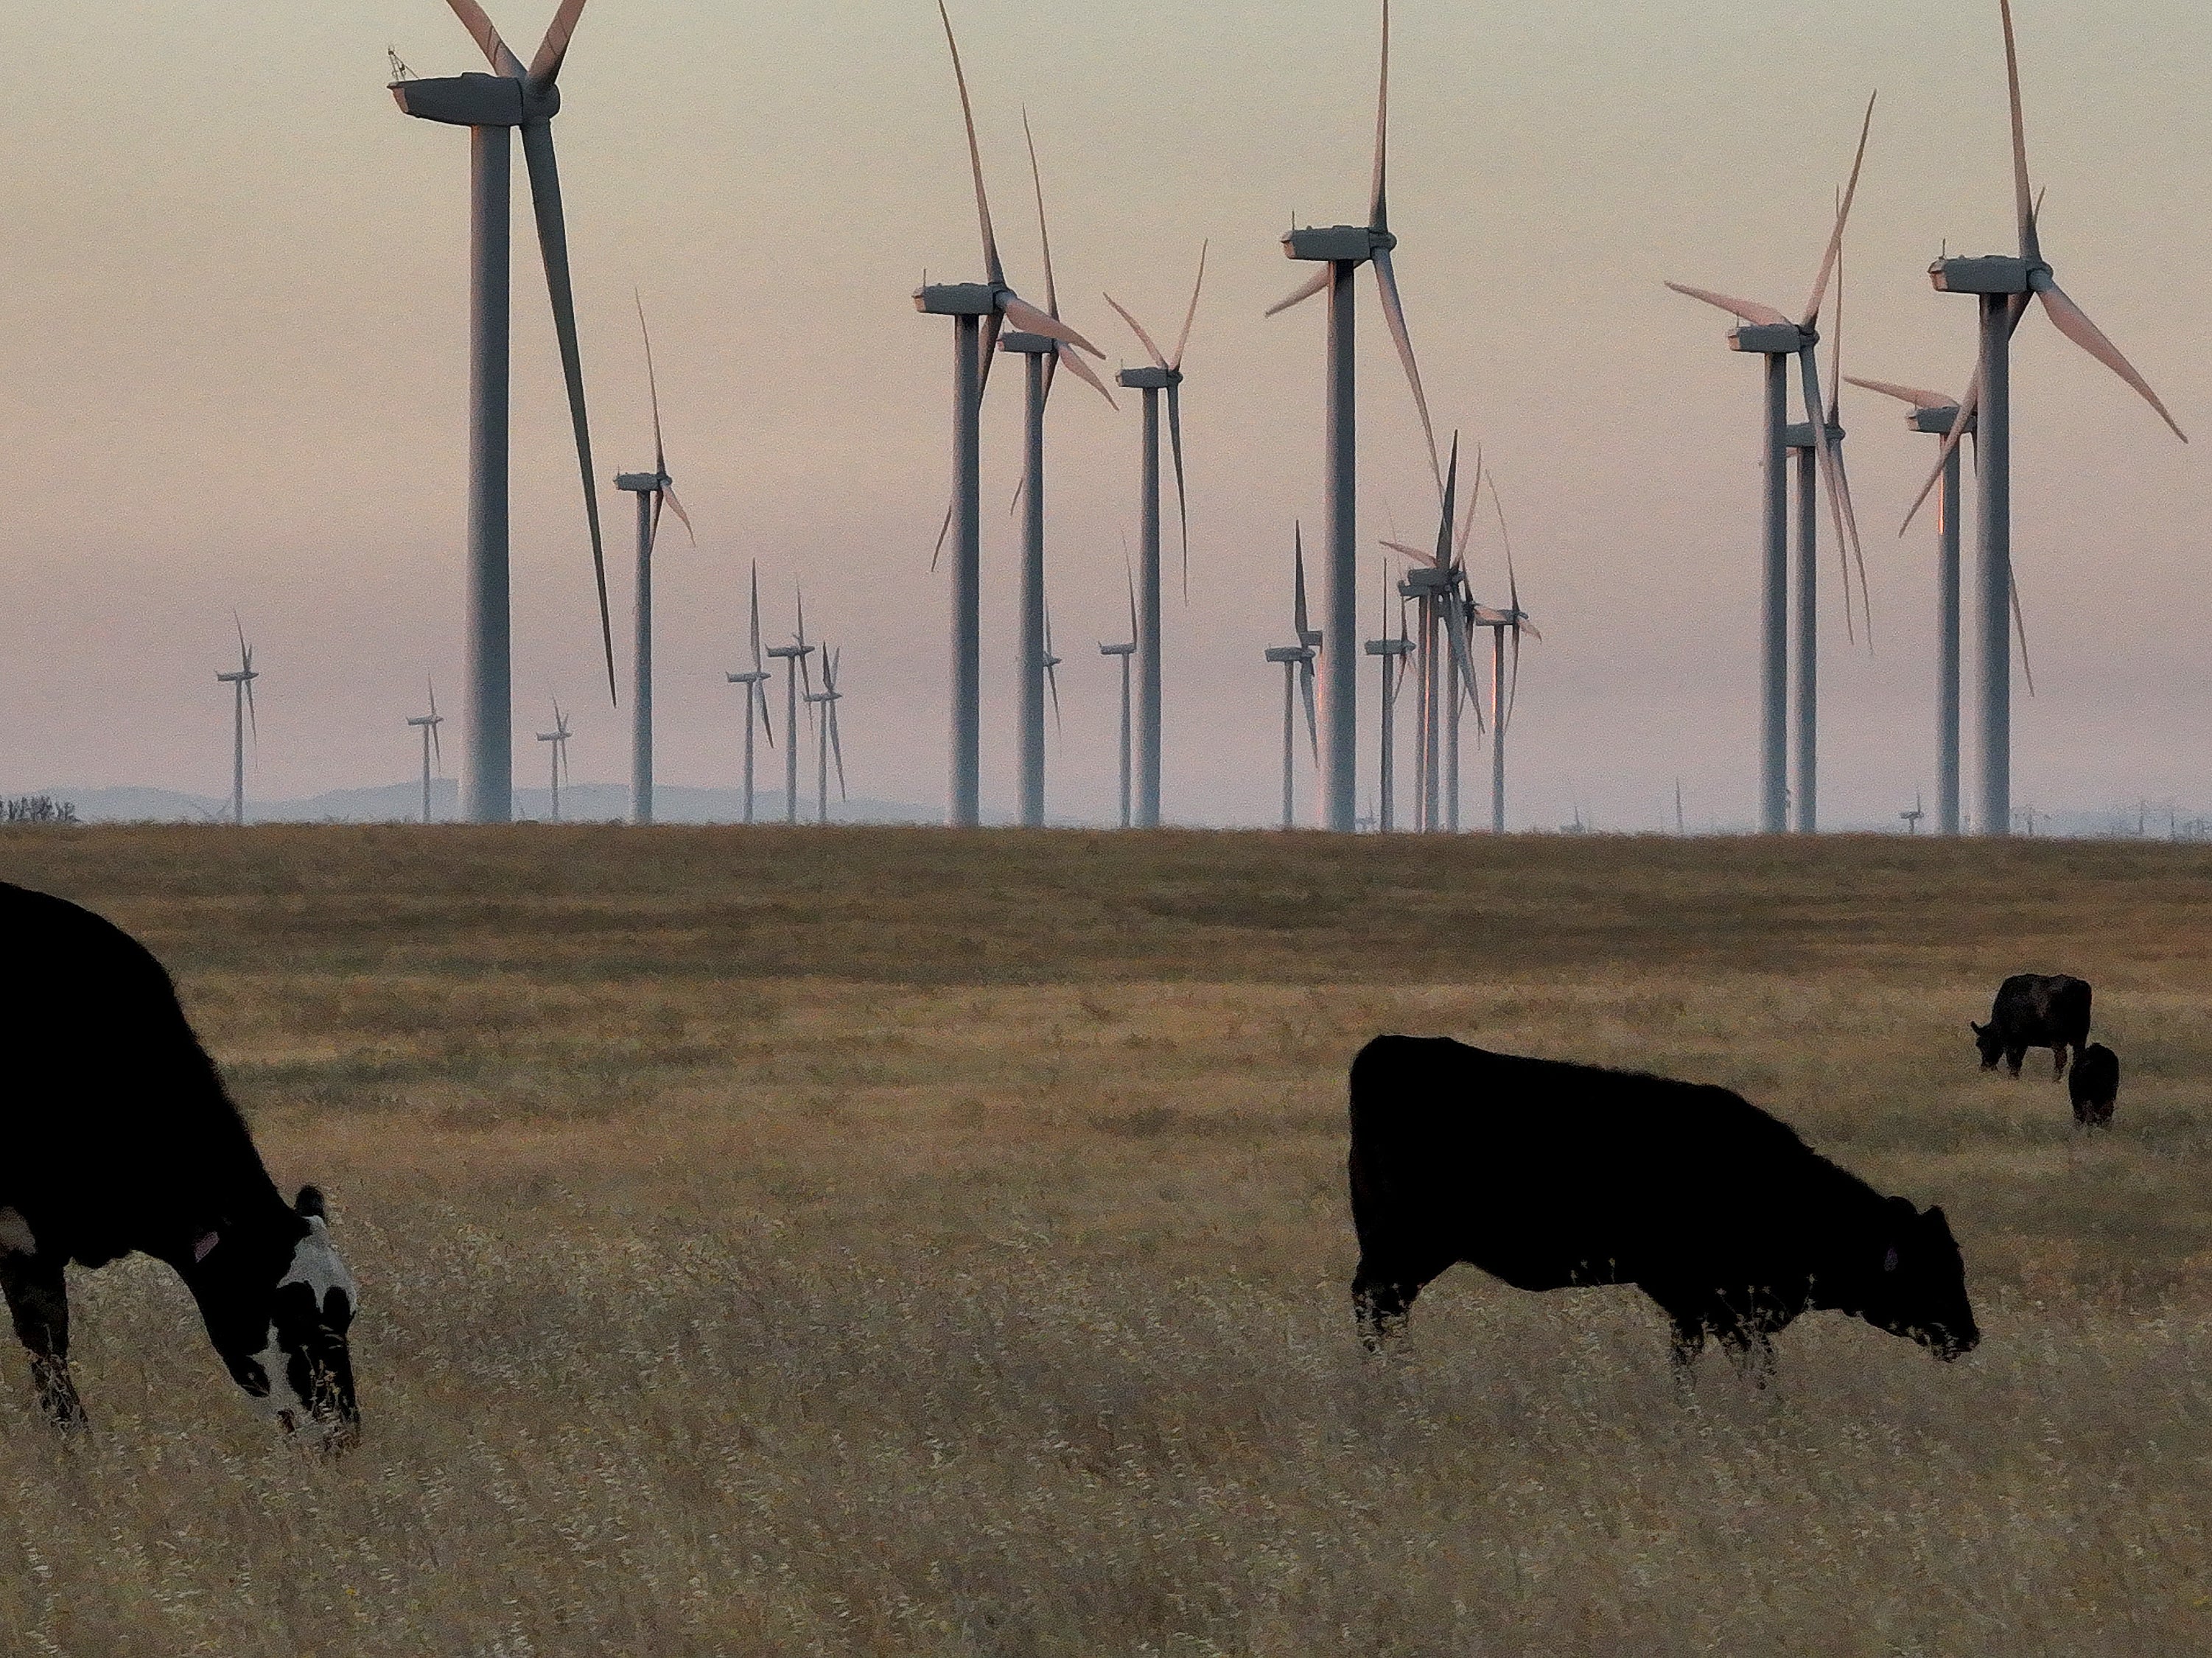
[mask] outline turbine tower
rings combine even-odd
[[[728,683],[745,687],[744,786],[744,823],[750,825],[755,822],[755,750],[754,722],[757,712],[762,731],[773,747],[773,729],[765,684],[770,672],[763,668],[760,631],[757,561],[751,568],[749,636],[752,669],[725,675]]]
[[[953,481],[952,501],[939,539],[940,552],[948,532],[953,542],[951,641],[951,708],[948,823],[969,828],[980,823],[980,411],[993,360],[1004,325],[1103,356],[1095,346],[1057,318],[1022,299],[1006,282],[992,225],[970,100],[945,0],[938,0],[958,88],[975,187],[987,279],[981,283],[926,284],[913,294],[917,312],[952,317],[955,321]]]
[[[696,533],[686,512],[672,492],[672,480],[667,471],[654,368],[641,299],[634,293],[644,345],[655,440],[655,466],[650,473],[620,473],[614,479],[618,489],[636,495],[637,550],[635,623],[630,821],[635,824],[650,824],[653,820],[653,593],[651,562],[663,505],[674,511],[696,547]]]
[[[1999,0],[2009,102],[2018,254],[1940,258],[1929,269],[1936,291],[1978,295],[1980,314],[1978,363],[1938,464],[1906,516],[1906,525],[1941,477],[1966,426],[1978,428],[1978,617],[1981,659],[1977,711],[1981,762],[1977,823],[1982,835],[2003,836],[2010,829],[2010,666],[2007,608],[2013,594],[2011,544],[2009,340],[2026,315],[2031,295],[2038,298],[2057,331],[2136,389],[2185,443],[2187,438],[2148,383],[2081,307],[2060,288],[2040,248],[2036,204],[2027,167],[2016,46],[2009,0]]]
[[[1419,779],[1416,829],[1433,833],[1444,825],[1441,789],[1447,694],[1455,711],[1462,693],[1475,708],[1479,731],[1482,728],[1481,708],[1469,653],[1472,625],[1465,586],[1464,553],[1483,475],[1479,471],[1466,513],[1457,513],[1458,434],[1454,433],[1434,550],[1427,550],[1393,540],[1381,544],[1416,562],[1400,590],[1402,596],[1419,602],[1421,634],[1414,665],[1420,683]]]
[[[1510,537],[1494,479],[1486,472],[1493,507],[1497,514],[1507,564],[1510,602],[1504,609],[1477,604],[1470,607],[1473,624],[1492,629],[1490,729],[1492,740],[1492,833],[1498,835],[1505,833],[1505,736],[1517,698],[1517,679],[1522,634],[1540,642],[1542,637],[1521,604]],[[1507,638],[1510,636],[1510,675],[1507,665]],[[1677,813],[1679,831],[1680,803],[1677,780]]]
[[[796,590],[798,628],[793,644],[772,647],[765,653],[772,659],[782,659],[786,665],[786,706],[787,718],[785,823],[790,825],[797,824],[798,753],[797,749],[797,713],[802,696],[799,681],[807,659],[815,647],[805,642],[803,594]],[[810,675],[805,694],[811,716],[812,696]]]
[[[1133,577],[1129,585],[1130,640],[1117,643],[1099,642],[1101,656],[1120,659],[1120,693],[1119,792],[1120,828],[1128,829],[1133,822],[1132,773],[1132,659],[1138,651],[1140,630]]]
[[[816,723],[817,736],[817,824],[827,825],[827,783],[831,756],[834,752],[842,799],[847,799],[836,708],[842,694],[836,689],[836,676],[842,649],[834,653],[824,647],[823,663],[824,684],[822,691],[808,693],[805,699],[810,705],[819,705],[823,711]]]
[[[1377,833],[1394,831],[1395,788],[1394,760],[1395,697],[1404,671],[1404,658],[1415,648],[1407,635],[1401,599],[1399,635],[1363,641],[1364,653],[1379,659],[1380,675],[1379,788],[1376,822]],[[1389,587],[1386,580],[1382,618],[1387,628]]]
[[[1137,821],[1141,827],[1158,828],[1160,816],[1163,734],[1163,640],[1162,635],[1160,418],[1163,393],[1178,500],[1183,590],[1188,599],[1188,551],[1187,495],[1180,411],[1182,364],[1204,281],[1207,244],[1202,244],[1196,279],[1182,327],[1172,355],[1164,353],[1134,315],[1109,295],[1103,296],[1136,335],[1152,360],[1150,366],[1120,370],[1116,383],[1144,393],[1140,471],[1140,536],[1141,608],[1133,634],[1137,642],[1139,689]]]
[[[246,726],[251,722],[258,746],[258,716],[254,708],[252,683],[259,676],[252,666],[252,651],[243,636],[242,625],[234,616],[240,649],[240,667],[234,671],[217,671],[217,682],[231,685],[234,691],[234,779],[231,822],[242,827],[244,822],[244,786]]]
[[[1283,734],[1280,827],[1286,830],[1295,828],[1294,772],[1294,738],[1297,680],[1304,678],[1310,689],[1315,652],[1310,646],[1267,647],[1264,659],[1271,664],[1279,664],[1285,671],[1283,694]]]
[[[1672,282],[1667,287],[1728,312],[1741,319],[1728,337],[1731,350],[1762,357],[1765,365],[1760,654],[1760,829],[1778,834],[1787,828],[1789,646],[1786,607],[1788,593],[1787,361],[1797,357],[1810,449],[1827,491],[1839,545],[1858,552],[1846,486],[1839,477],[1823,412],[1816,358],[1817,325],[1853,201],[1870,127],[1875,100],[1869,99],[1852,168],[1805,310],[1796,322],[1770,306]]]
[[[508,502],[509,377],[510,131],[520,132],[580,465],[611,697],[615,674],[602,540],[577,340],[563,212],[550,125],[561,105],[556,78],[586,0],[562,0],[527,69],[505,45],[477,0],[447,0],[495,71],[432,79],[399,78],[389,87],[403,112],[471,130],[471,337],[467,605],[462,816],[473,823],[507,822],[513,817],[511,638]]]
[[[555,729],[551,732],[542,732],[536,734],[537,741],[550,744],[550,822],[557,823],[561,821],[560,791],[562,781],[568,768],[566,750],[571,733],[568,720],[556,698],[553,702]]]
[[[1019,587],[1018,776],[1019,821],[1024,827],[1042,827],[1045,811],[1045,745],[1044,714],[1049,654],[1045,599],[1044,423],[1057,368],[1063,362],[1112,404],[1111,393],[1071,344],[1042,334],[1014,330],[1000,336],[1000,350],[1023,357],[1025,367],[1025,404],[1023,552]],[[1041,177],[1034,140],[1024,110],[1024,130],[1032,169],[1045,276],[1048,314],[1057,319],[1059,310]]]
[[[442,757],[438,730],[443,720],[437,709],[434,683],[428,685],[428,713],[425,715],[409,718],[405,723],[410,728],[419,728],[422,732],[422,820],[426,825],[432,822],[432,801],[433,755],[436,755],[441,763]]]
[[[1272,316],[1325,290],[1328,293],[1324,450],[1323,632],[1346,647],[1322,659],[1319,821],[1328,829],[1350,833],[1356,828],[1357,761],[1357,653],[1348,647],[1357,635],[1356,474],[1353,277],[1361,264],[1374,264],[1384,316],[1413,394],[1438,488],[1443,487],[1433,432],[1390,257],[1398,241],[1389,228],[1386,186],[1389,44],[1389,0],[1382,0],[1381,64],[1370,216],[1365,225],[1292,228],[1281,240],[1287,258],[1322,265],[1311,278],[1267,312]]]
[[[1936,830],[1942,835],[1954,836],[1960,832],[1961,595],[1960,450],[1949,445],[1941,458],[1941,493],[1937,498],[1937,785]],[[1907,403],[1909,429],[1948,437],[1960,419],[1959,399],[1937,391],[1849,376],[1851,384]],[[2017,616],[2016,589],[2013,598]]]

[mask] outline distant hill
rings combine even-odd
[[[328,792],[301,800],[246,800],[247,823],[302,822],[381,823],[420,821],[422,803],[421,783],[411,781]],[[81,821],[90,823],[155,823],[223,821],[228,814],[229,799],[155,788],[118,786],[100,788],[52,787],[40,792],[76,805]],[[662,785],[655,789],[656,819],[684,823],[735,823],[742,820],[742,793],[736,790]],[[626,786],[584,783],[562,788],[562,817],[568,821],[620,821],[628,812]],[[830,803],[833,823],[935,823],[942,817],[934,808],[862,797]],[[452,780],[437,780],[430,790],[433,821],[454,821],[459,816],[459,786]],[[547,790],[522,788],[514,793],[517,817],[540,820],[550,815]],[[778,822],[784,813],[781,791],[756,793],[756,820]],[[800,820],[814,822],[815,803],[811,795],[801,794]]]

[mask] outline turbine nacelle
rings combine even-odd
[[[999,311],[998,290],[988,283],[929,284],[915,290],[913,296],[916,311],[927,314],[984,317]]]
[[[1045,336],[1017,330],[1010,330],[1001,334],[998,349],[1004,353],[1041,356],[1055,355],[1059,349],[1059,343]]]
[[[2039,270],[2047,274],[2051,268],[2045,262],[2004,255],[1946,257],[1932,263],[1929,269],[1932,287],[1938,292],[1998,295],[2026,294],[2033,287],[2033,276]]]
[[[1814,428],[1809,421],[1788,423],[1784,428],[1784,446],[1788,450],[1802,451],[1814,449],[1816,441]],[[1840,442],[1847,434],[1844,428],[1832,421],[1825,422],[1827,440],[1831,446]]]
[[[1179,369],[1171,367],[1163,368],[1153,364],[1121,369],[1116,375],[1116,383],[1127,389],[1164,390],[1178,386],[1184,377]]]
[[[1957,419],[1960,412],[1956,404],[1948,406],[1916,408],[1909,412],[1907,418],[1909,428],[1917,432],[1948,436]]]
[[[534,89],[528,82],[501,75],[471,71],[456,76],[398,81],[388,85],[399,107],[410,116],[451,125],[491,127],[517,127],[550,120],[561,107],[557,83]]]
[[[1794,355],[1817,345],[1820,337],[1816,328],[1785,321],[1773,324],[1744,323],[1730,331],[1728,339],[1730,349],[1741,353],[1778,356]]]
[[[1287,258],[1296,261],[1355,264],[1366,263],[1378,252],[1389,252],[1397,246],[1397,239],[1390,231],[1367,226],[1340,226],[1293,228],[1280,239]]]
[[[662,472],[626,472],[617,475],[615,481],[618,489],[626,491],[649,494],[665,489],[672,483],[672,478]]]

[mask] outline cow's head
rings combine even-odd
[[[341,1448],[357,1437],[360,1424],[347,1335],[358,1301],[357,1287],[331,1242],[321,1193],[307,1186],[276,1225],[216,1227],[196,1239],[191,1278],[215,1346],[235,1380],[286,1430],[312,1436],[327,1448]]]
[[[2004,1050],[2004,1039],[1994,1023],[1984,1024],[1970,1021],[1983,1070],[1989,1071],[1995,1068]]]
[[[1978,1344],[1980,1334],[1966,1294],[1962,1256],[1940,1206],[1917,1212],[1905,1199],[1893,1197],[1884,1207],[1885,1224],[1870,1244],[1881,1255],[1863,1263],[1865,1303],[1859,1314],[1880,1328],[1915,1339],[1946,1360],[1956,1358]]]

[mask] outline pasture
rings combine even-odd
[[[356,1338],[365,1442],[331,1465],[279,1445],[222,1375],[180,1287],[148,1262],[76,1274],[76,1369],[95,1433],[64,1448],[36,1418],[20,1352],[0,1356],[0,1643],[22,1654],[2002,1654],[2197,1651],[2212,1644],[2212,851],[2148,843],[1685,841],[518,828],[0,831],[0,876],[79,900],[132,929],[167,963],[284,1188],[319,1181],[365,1300]],[[1781,1337],[1779,1385],[1760,1394],[1713,1360],[1678,1394],[1657,1309],[1626,1288],[1528,1297],[1458,1268],[1420,1302],[1404,1355],[1365,1362],[1350,1329],[1343,1076],[1362,1041],[1392,1029],[1735,1085],[1880,1187],[1949,1210],[1986,1339],[1954,1367],[1838,1315],[1813,1315]],[[2126,1071],[2114,1129],[2085,1139],[2036,1055],[2019,1084],[1978,1072],[1967,1025],[2008,971],[2081,973]]]

